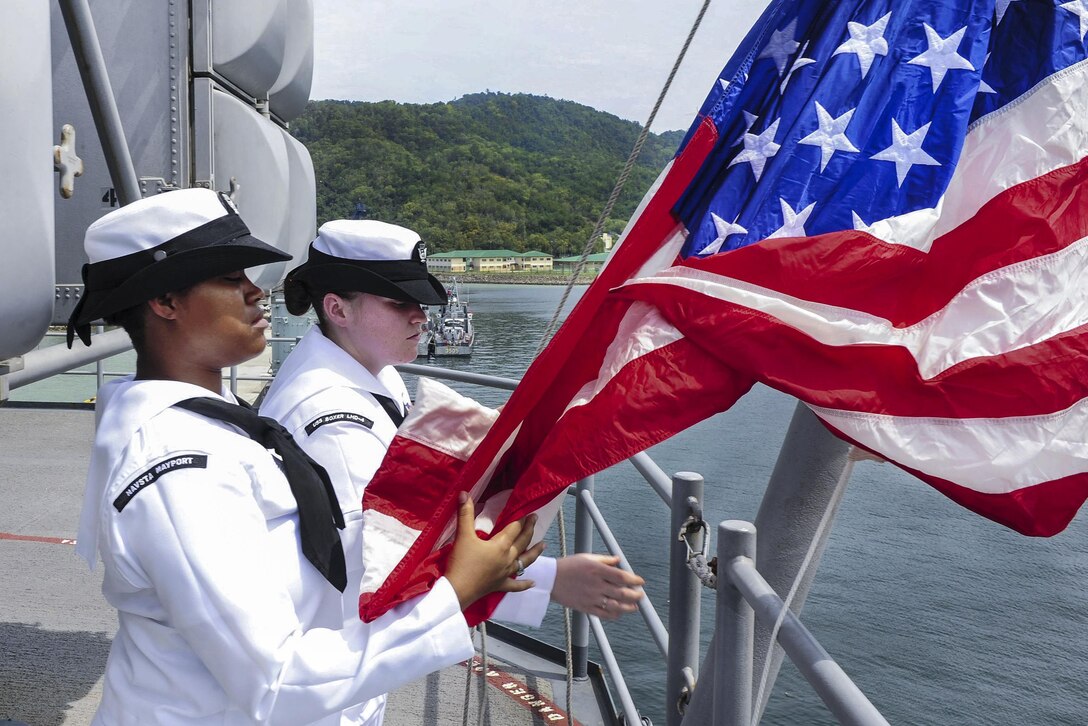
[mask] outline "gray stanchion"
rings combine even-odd
[[[59,5],[87,95],[92,115],[103,149],[108,170],[120,203],[125,205],[142,197],[139,182],[125,137],[120,117],[107,72],[106,65],[87,0],[60,0]]]
[[[798,403],[755,521],[759,539],[757,567],[778,594],[784,599],[808,554],[814,536],[820,538],[805,574],[798,586],[791,604],[791,611],[799,612],[807,595],[830,530],[830,525],[852,468],[849,456],[850,446],[831,435],[807,407]],[[770,649],[771,624],[757,623],[754,662],[753,700],[756,714],[762,714],[774,684],[783,654],[780,648]],[[696,688],[683,726],[703,726],[708,720],[698,720],[691,712],[705,719],[712,710],[712,692],[710,688]],[[701,681],[711,682],[716,679],[719,664],[715,662],[715,646],[718,639],[715,634],[701,670]],[[820,532],[820,526],[828,509],[832,515],[827,526]],[[762,693],[757,702],[756,692]]]
[[[588,649],[590,633],[588,615],[573,609],[571,615],[572,660],[574,678],[581,679],[587,678],[588,666]],[[593,551],[593,523],[580,497],[576,501],[575,526],[575,553],[588,553]],[[578,492],[586,491],[593,493],[595,479],[591,476],[577,482]]]
[[[671,489],[670,572],[668,628],[669,638],[665,701],[667,726],[680,726],[690,693],[690,685],[683,669],[688,668],[693,680],[697,679],[700,640],[701,582],[688,566],[688,546],[697,551],[703,546],[704,532],[696,528],[687,534],[687,543],[677,535],[686,528],[693,513],[688,500],[693,499],[701,508],[704,490],[703,476],[689,472],[679,472],[673,476]]]
[[[814,577],[852,467],[849,457],[850,445],[833,436],[806,405],[798,403],[755,521],[759,539],[757,569],[781,598],[786,599],[816,537],[818,542],[790,605],[791,612],[800,613]],[[770,648],[771,624],[760,622],[756,629],[754,698],[757,715],[764,711],[783,658],[783,651],[776,645]],[[820,529],[828,512],[826,526]]]
[[[750,726],[752,715],[752,689],[755,616],[754,611],[731,578],[731,565],[735,561],[754,563],[756,555],[756,530],[750,523],[730,519],[719,524],[717,552],[718,562],[716,628],[716,660],[718,667],[713,689],[714,699],[714,726]]]

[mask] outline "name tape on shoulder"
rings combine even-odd
[[[305,426],[305,431],[307,435],[311,434],[317,429],[324,425],[345,422],[359,424],[369,429],[373,429],[374,421],[366,417],[356,413],[350,412],[334,412],[317,417]]]
[[[136,477],[132,482],[128,484],[119,496],[114,500],[113,504],[117,511],[121,512],[124,508],[139,492],[159,479],[164,474],[181,469],[194,468],[207,469],[208,455],[185,454],[170,457],[157,463]]]

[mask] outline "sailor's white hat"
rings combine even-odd
[[[384,297],[430,305],[447,303],[447,296],[443,285],[427,271],[425,246],[419,234],[405,227],[374,220],[333,220],[322,225],[310,246],[306,262],[288,273],[285,283],[285,302],[289,312],[299,316],[329,292],[366,292]]]
[[[89,226],[84,241],[89,262],[83,266],[84,293],[68,321],[68,346],[76,334],[89,346],[91,322],[134,306],[171,291],[182,289],[219,275],[263,264],[291,259],[289,255],[253,237],[226,194],[202,188],[193,188],[162,193],[133,202],[98,219]]]

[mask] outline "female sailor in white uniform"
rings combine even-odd
[[[286,255],[253,238],[227,198],[210,190],[189,189],[142,199],[100,218],[86,232],[85,295],[69,322],[69,344],[75,332],[89,345],[89,324],[99,318],[125,326],[137,351],[136,376],[107,383],[99,393],[98,423],[76,549],[93,565],[98,553],[104,562],[103,594],[118,609],[119,627],[111,647],[96,724],[339,724],[342,710],[472,655],[471,639],[460,609],[487,592],[528,587],[510,576],[540,552],[527,546],[533,522],[512,524],[496,545],[476,539],[471,502],[462,503],[453,563],[433,590],[371,623],[344,624],[339,601],[347,578],[337,526],[343,522],[327,477],[274,421],[262,419],[222,388],[221,371],[263,351],[267,324],[260,309],[261,293],[242,272],[246,267],[288,259]]]
[[[284,286],[287,311],[301,316],[313,305],[318,320],[287,357],[261,404],[261,414],[279,420],[306,452],[327,469],[345,517],[344,539],[349,583],[344,592],[344,612],[347,623],[358,619],[359,586],[364,568],[361,503],[364,489],[374,475],[410,405],[407,389],[394,365],[416,359],[420,329],[426,318],[420,306],[447,304],[447,294],[441,283],[427,272],[420,235],[403,227],[374,220],[335,220],[324,224],[310,247],[307,261],[289,273]],[[640,598],[642,579],[617,567],[617,558],[583,554],[557,560],[542,556],[525,574],[537,586],[502,599],[492,618],[536,627],[542,620],[550,600],[609,619],[634,610]],[[385,698],[372,701],[352,723],[381,724]]]

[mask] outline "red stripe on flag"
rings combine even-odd
[[[910,326],[939,310],[970,282],[995,270],[1057,252],[1088,235],[1088,159],[1004,191],[984,206],[975,217],[935,241],[930,252],[884,242],[866,233],[850,230],[811,237],[772,239],[705,259],[691,258],[683,266],[741,280],[808,301],[856,310],[887,319],[898,327]]]
[[[751,388],[751,378],[722,371],[720,361],[689,340],[682,339],[654,351],[623,367],[589,403],[569,409],[550,429],[532,450],[525,449],[523,459],[511,468],[521,472],[507,506],[510,516],[519,517],[532,511],[553,497],[556,491],[589,472],[606,469],[727,408]]]
[[[1003,355],[975,358],[961,363],[931,379],[921,377],[915,358],[904,347],[867,345],[830,346],[821,343],[805,333],[766,314],[735,304],[713,299],[692,290],[657,284],[636,284],[617,292],[619,296],[645,301],[655,306],[673,325],[719,358],[720,363],[812,404],[874,414],[960,418],[1026,416],[1048,414],[1068,408],[1088,395],[1088,326]]]
[[[450,483],[463,466],[463,462],[434,448],[402,436],[395,436],[386,456],[405,463],[394,471],[380,467],[364,491],[363,505],[366,510],[372,510],[395,518],[410,529],[421,530],[434,516],[439,504],[450,488]]]

